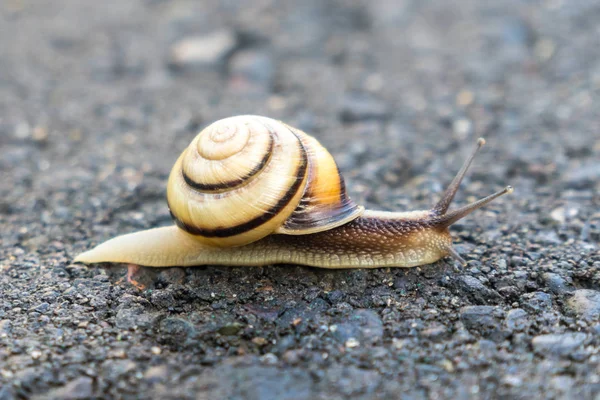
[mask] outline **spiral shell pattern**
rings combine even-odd
[[[167,188],[167,199],[172,216],[179,227],[205,243],[216,246],[239,246],[258,240],[272,233],[306,234],[342,224],[359,216],[363,209],[351,202],[344,190],[343,181],[331,156],[315,139],[278,121],[258,116],[236,116],[217,121],[200,132],[179,158],[172,169]]]

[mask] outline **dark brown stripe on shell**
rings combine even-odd
[[[171,215],[176,225],[181,229],[191,234],[209,238],[218,237],[229,237],[241,234],[249,231],[263,224],[271,219],[287,206],[299,189],[305,175],[308,163],[307,155],[299,138],[298,142],[302,149],[301,154],[302,158],[297,170],[296,175],[297,179],[281,199],[270,209],[261,215],[253,219],[242,224],[226,228],[208,229],[204,229],[192,226],[182,221],[174,215],[169,207]]]
[[[306,230],[327,225],[338,221],[355,212],[358,207],[349,197],[346,192],[345,183],[339,169],[336,164],[337,177],[339,184],[340,191],[339,196],[339,201],[334,208],[325,208],[316,201],[317,205],[314,205],[312,199],[314,198],[309,185],[297,208],[288,219],[284,223],[285,228],[293,230]]]
[[[214,192],[225,191],[229,189],[233,189],[243,184],[264,169],[269,160],[270,160],[274,145],[274,140],[271,133],[268,149],[263,158],[249,173],[242,177],[237,179],[221,183],[211,184],[204,184],[196,182],[186,174],[182,167],[182,176],[187,185],[197,191],[204,192]]]

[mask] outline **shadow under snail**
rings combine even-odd
[[[332,156],[318,141],[305,133],[276,120],[258,116],[235,116],[215,122],[200,132],[177,160],[168,179],[167,200],[175,225],[147,230],[115,237],[76,257],[75,262],[89,263],[112,262],[157,267],[211,265],[258,266],[273,264],[294,264],[325,268],[411,267],[432,263],[449,255],[464,265],[464,261],[453,248],[448,226],[504,194],[512,192],[511,186],[453,211],[447,211],[477,151],[486,142],[481,139],[443,195],[441,200],[430,210],[403,212],[372,211],[355,204],[346,193],[344,181]]]

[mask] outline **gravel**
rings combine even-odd
[[[597,320],[600,316],[600,291],[587,289],[580,289],[575,291],[571,297],[566,302],[566,306],[567,310],[573,312],[577,317],[586,319]]]
[[[0,318],[0,399],[104,398],[357,399],[388,398],[597,398],[600,394],[600,202],[600,138],[597,105],[600,101],[600,49],[597,32],[600,4],[587,0],[539,2],[422,1],[386,2],[329,0],[232,2],[43,0],[34,2],[3,2],[0,6]],[[456,198],[456,207],[511,184],[515,191],[452,227],[457,250],[469,263],[462,268],[449,259],[419,268],[329,271],[288,265],[253,268],[218,267],[142,269],[133,275],[141,289],[126,282],[123,265],[73,265],[73,256],[115,235],[172,223],[165,202],[165,181],[176,157],[202,127],[221,117],[247,113],[268,115],[315,134],[338,160],[352,198],[369,208],[389,210],[427,209],[437,198],[479,136],[488,140]]]
[[[576,349],[580,347],[585,341],[587,336],[585,333],[577,332],[567,332],[569,333],[557,334],[552,334],[540,335],[533,338],[532,344],[534,351],[546,354],[562,356],[568,356],[574,354]]]

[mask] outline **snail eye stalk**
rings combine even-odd
[[[485,138],[478,138],[476,146],[464,162],[461,168],[444,193],[441,200],[430,210],[433,215],[432,219],[435,225],[444,228],[449,226],[476,210],[491,202],[502,195],[512,193],[514,189],[510,186],[505,187],[504,189],[451,212],[447,211],[452,202],[464,177],[477,153],[485,143]],[[454,251],[450,254],[459,261],[464,261]]]
[[[484,138],[479,138],[477,141],[477,145],[465,161],[461,168],[445,191],[441,199],[432,209],[433,213],[440,216],[445,214],[453,200],[466,173],[476,155],[486,142]]]
[[[503,189],[493,194],[476,201],[472,203],[438,217],[434,217],[435,225],[442,227],[447,227],[451,225],[476,210],[484,206],[492,201],[497,198],[505,194],[511,194],[514,190],[512,186],[508,186]]]

